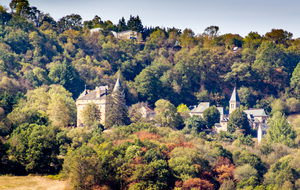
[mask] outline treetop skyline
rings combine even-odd
[[[255,0],[251,1],[227,1],[215,0],[207,2],[202,0],[196,2],[191,0],[183,1],[176,0],[171,3],[168,1],[141,1],[131,0],[126,2],[117,0],[113,1],[99,1],[91,0],[87,2],[82,2],[78,0],[70,1],[67,0],[58,2],[57,0],[49,1],[30,0],[29,3],[45,13],[49,13],[56,21],[65,16],[73,13],[81,15],[83,21],[93,19],[94,15],[99,15],[102,20],[111,20],[114,24],[118,23],[119,19],[123,17],[127,20],[131,14],[134,16],[139,15],[145,27],[156,26],[170,28],[174,27],[182,29],[191,28],[197,34],[202,33],[206,27],[213,25],[219,26],[221,35],[228,33],[237,34],[244,37],[251,31],[257,32],[262,35],[274,28],[277,29],[283,29],[293,33],[293,38],[300,38],[300,33],[299,26],[294,24],[300,19],[300,13],[295,9],[300,6],[300,2],[292,0],[284,1],[277,0],[273,1],[261,1]],[[4,6],[9,7],[10,0],[3,0],[0,4]]]

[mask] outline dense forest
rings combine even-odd
[[[300,39],[293,39],[293,34],[283,29],[273,29],[262,36],[256,32],[249,32],[244,38],[237,34],[228,34],[220,35],[218,26],[208,26],[202,34],[196,34],[190,29],[151,27],[144,27],[141,18],[131,15],[127,21],[123,17],[115,24],[96,15],[93,20],[83,21],[81,16],[76,14],[68,15],[56,21],[52,17],[32,5],[26,0],[11,0],[10,9],[0,5],[0,174],[24,175],[33,174],[45,175],[53,179],[67,180],[69,184],[68,189],[128,190],[143,189],[172,189],[180,190],[203,189],[211,190],[216,189],[230,190],[235,189],[259,190],[300,189],[300,115]],[[98,122],[100,113],[92,103],[85,110],[85,127],[75,128],[77,108],[75,102],[83,90],[108,85],[111,92],[118,76],[120,76],[125,97],[118,91],[110,99],[117,99],[117,106],[111,105],[111,115],[104,126]],[[230,116],[231,127],[228,132],[222,132],[216,135],[206,135],[205,130],[213,128],[219,117],[216,106],[222,106],[228,109],[228,101],[234,87],[237,87],[242,106]],[[263,108],[270,117],[268,121],[270,127],[265,138],[259,143],[254,139],[256,132],[249,129],[246,116],[241,110],[249,108]],[[210,102],[213,106],[206,111],[203,118],[188,116],[189,107],[200,102]],[[130,30],[138,32],[137,39],[116,39],[112,32],[120,32]],[[150,121],[142,117],[137,110],[145,105],[155,110],[156,116]],[[98,32],[89,32],[94,28],[103,28]]]

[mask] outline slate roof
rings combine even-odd
[[[191,110],[190,113],[203,113],[208,107],[209,109],[210,103],[209,102],[201,102],[198,106]]]
[[[85,89],[79,96],[77,99],[79,99],[83,97],[87,94],[87,90]]]
[[[230,101],[233,101],[240,102],[236,88],[237,87],[235,87],[232,93]]]
[[[217,107],[218,111],[219,111],[220,115],[229,115],[228,111],[227,111],[222,107]]]
[[[122,90],[122,87],[120,82],[119,75],[118,78],[115,84],[113,91],[116,91],[118,87],[119,88]]]
[[[86,90],[82,93],[81,94],[78,98],[77,100],[101,100],[106,98],[107,93],[106,86],[101,86],[97,88],[100,88],[100,93],[101,91],[100,97],[97,97],[96,94],[97,94],[96,90],[90,91],[92,92],[87,93]]]
[[[264,109],[253,109],[249,110],[244,110],[245,113],[251,115],[255,116],[253,117],[265,116],[269,116],[265,113]]]

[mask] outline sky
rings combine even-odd
[[[127,21],[130,16],[139,16],[144,26],[157,26],[169,28],[175,27],[183,30],[188,27],[193,30],[195,34],[202,34],[205,28],[212,25],[219,26],[221,35],[227,33],[238,34],[243,37],[252,31],[263,35],[273,29],[282,29],[293,33],[293,38],[300,38],[300,27],[299,23],[300,19],[300,0],[150,0],[65,0],[29,0],[30,6],[35,6],[44,13],[48,13],[56,20],[73,13],[81,15],[83,21],[88,20],[92,20],[96,14],[104,21],[109,20],[116,24],[123,16]],[[1,0],[0,4],[9,7],[10,0]]]

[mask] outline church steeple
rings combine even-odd
[[[236,88],[235,86],[234,89],[232,93],[231,98],[229,102],[229,114],[231,114],[235,109],[240,107],[240,102]]]

